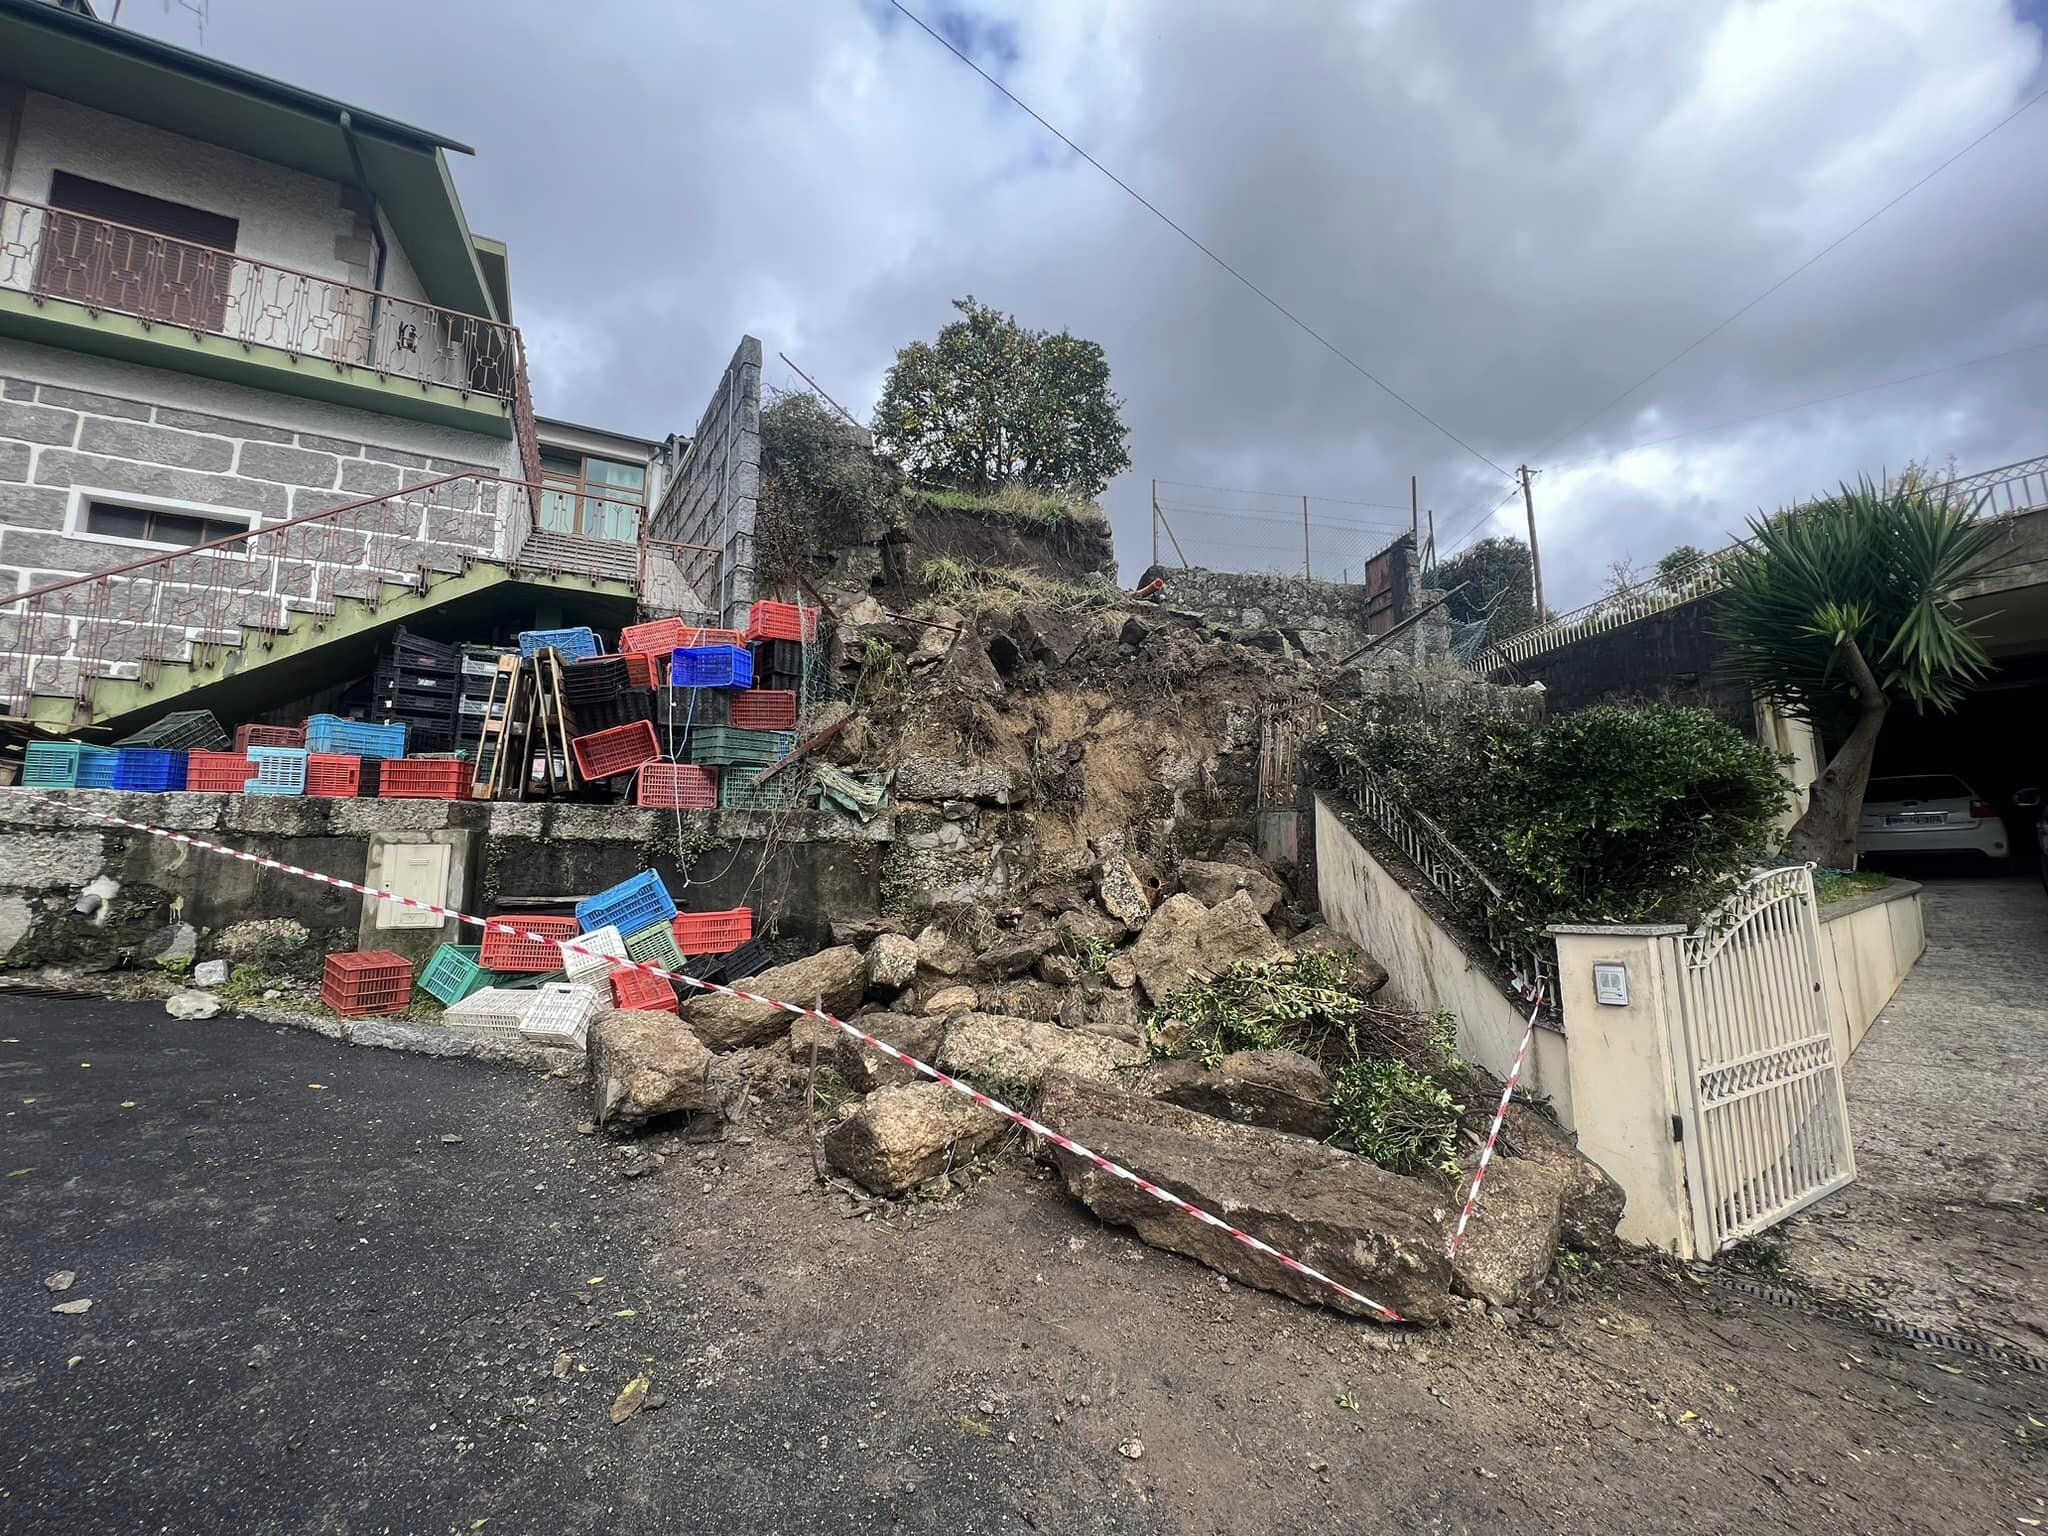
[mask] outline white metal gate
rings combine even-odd
[[[1687,1182],[1692,1204],[1696,1246],[1703,1257],[1759,1232],[1854,1178],[1855,1172],[1841,1072],[1821,990],[1817,915],[1810,870],[1804,866],[1771,870],[1753,878],[1681,944],[1680,983],[1690,1111],[1685,1127]]]

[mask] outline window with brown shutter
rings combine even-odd
[[[36,282],[38,292],[200,330],[223,330],[234,263],[231,256],[238,234],[238,220],[60,171],[55,173]]]

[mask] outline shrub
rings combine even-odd
[[[1771,853],[1774,823],[1790,794],[1775,757],[1705,711],[1661,705],[1593,708],[1535,727],[1499,716],[1421,719],[1381,699],[1327,729],[1316,754],[1319,775],[1332,789],[1353,793],[1368,774],[1407,806],[1428,815],[1497,885],[1534,936],[1549,922],[1694,921]]]
[[[1347,1065],[1337,1073],[1332,1103],[1337,1128],[1335,1138],[1371,1161],[1396,1172],[1409,1173],[1433,1169],[1455,1178],[1460,1174],[1456,1145],[1463,1106],[1433,1076],[1398,1060],[1371,1059]]]

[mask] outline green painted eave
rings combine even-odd
[[[491,396],[377,373],[374,369],[296,355],[285,349],[238,341],[107,311],[95,312],[76,302],[0,289],[0,335],[358,408],[507,439],[514,434],[508,403]]]
[[[372,191],[432,302],[457,311],[495,317],[490,295],[443,152],[474,153],[464,144],[39,0],[0,0],[0,71],[28,88],[349,186],[358,180],[339,117],[347,111]],[[23,194],[38,201],[47,188]]]

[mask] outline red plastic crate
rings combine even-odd
[[[773,639],[797,641],[813,641],[817,639],[818,609],[765,600],[751,604],[747,634],[747,639]]]
[[[549,916],[522,914],[501,914],[491,921],[514,924],[521,932],[506,932],[495,926],[486,927],[481,940],[478,962],[484,969],[504,972],[545,973],[562,969],[562,953],[558,946],[559,940],[576,938],[581,929],[575,916]],[[535,942],[522,936],[526,931],[543,936],[543,942]]]
[[[628,652],[624,654],[630,684],[634,686],[653,688],[666,681],[669,667],[668,655],[660,654]]]
[[[692,764],[657,761],[642,764],[637,781],[635,803],[642,807],[689,809],[715,809],[718,804],[719,773],[717,769]]]
[[[304,794],[309,797],[351,798],[359,795],[361,782],[361,758],[356,756],[329,754],[307,754]]]
[[[193,792],[241,792],[254,771],[249,759],[244,754],[192,750],[187,756],[186,790]]]
[[[797,697],[794,692],[781,690],[745,690],[732,692],[729,701],[729,724],[735,728],[753,730],[785,730],[794,728],[797,720]]]
[[[378,798],[462,800],[469,798],[475,772],[471,764],[457,760],[393,759],[382,761],[378,781]]]
[[[688,956],[727,953],[753,937],[753,914],[751,909],[739,908],[726,911],[679,913],[670,923],[679,948]]]
[[[621,653],[651,653],[666,654],[683,645],[684,626],[679,619],[665,618],[625,627],[620,633],[619,648]]]
[[[237,753],[246,753],[251,746],[267,746],[297,748],[305,746],[305,730],[303,726],[286,726],[255,724],[244,724],[237,728],[234,740],[234,748]]]
[[[325,957],[321,994],[323,1003],[337,1014],[348,1017],[374,1016],[398,1012],[410,1003],[413,975],[410,961],[388,950],[341,952]]]
[[[609,976],[615,1005],[618,1009],[642,1009],[679,1012],[677,996],[673,984],[664,978],[639,969],[613,969]]]
[[[653,725],[650,721],[634,721],[588,735],[572,738],[571,745],[578,770],[586,780],[594,781],[629,772],[661,757],[659,742]]]

